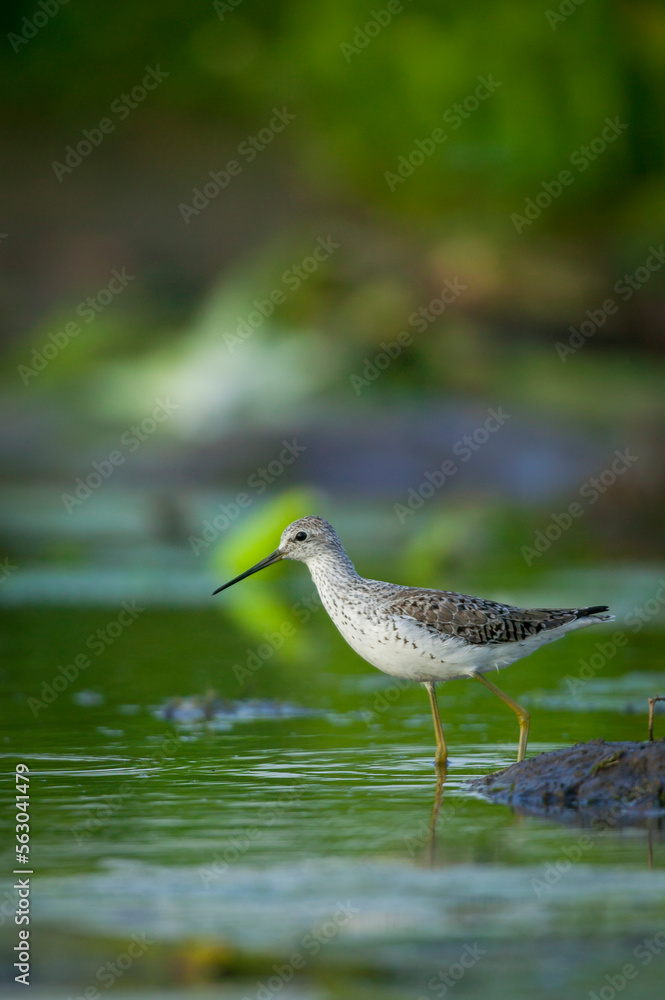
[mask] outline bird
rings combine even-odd
[[[319,515],[307,515],[292,522],[282,533],[278,548],[258,563],[213,591],[213,596],[281,560],[290,559],[306,564],[328,615],[350,647],[374,667],[391,676],[421,683],[428,692],[436,740],[435,766],[446,768],[448,753],[436,696],[436,683],[471,677],[484,685],[514,711],[519,721],[518,762],[525,760],[530,724],[530,713],[485,676],[489,671],[502,669],[570,631],[614,619],[607,606],[558,609],[541,608],[525,609],[485,599],[442,590],[397,585],[360,577],[333,526]]]

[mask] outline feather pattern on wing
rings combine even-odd
[[[580,609],[523,609],[480,598],[442,591],[406,587],[398,589],[391,597],[387,609],[393,616],[410,618],[441,635],[460,639],[467,643],[481,645],[521,641],[546,630],[554,629],[579,619],[608,610],[602,606]]]

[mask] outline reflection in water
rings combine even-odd
[[[658,842],[662,845],[665,834],[665,826],[662,815],[658,817],[649,817],[647,820],[647,866],[650,871],[654,868],[654,841]]]
[[[447,775],[447,765],[439,765],[436,769],[436,784],[434,801],[430,819],[429,830],[428,860],[430,865],[434,864],[435,857],[436,835],[436,829],[442,805],[444,787]]]

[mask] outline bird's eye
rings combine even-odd
[[[304,541],[307,537],[307,533],[304,531],[299,531],[295,536],[295,540],[300,541]]]

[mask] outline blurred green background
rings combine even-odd
[[[519,551],[557,508],[574,500],[583,482],[612,463],[614,448],[632,448],[640,461],[546,557],[551,566],[595,553],[606,559],[651,558],[662,551],[663,278],[665,13],[660,3],[585,3],[568,15],[524,3],[425,3],[366,10],[362,4],[236,3],[66,5],[51,16],[27,5],[6,5],[3,15],[7,41],[0,71],[15,98],[2,108],[6,152],[3,227],[4,368],[0,463],[8,521],[3,543],[7,555],[73,566],[103,534],[142,548],[151,535],[186,543],[224,499],[245,490],[250,476],[278,459],[284,438],[296,437],[304,451],[278,475],[254,481],[239,521],[285,488],[304,483],[321,491],[322,512],[373,505],[386,519],[385,536],[399,552],[435,516],[453,517],[451,561],[526,565]],[[418,516],[392,516],[461,439],[483,425],[490,407],[503,407],[511,420],[452,477]],[[83,503],[66,503],[76,487],[119,449],[120,462]],[[370,542],[379,516],[359,532]]]
[[[550,912],[532,895],[528,877],[560,852],[564,834],[548,824],[521,826],[508,811],[480,804],[464,792],[464,779],[513,759],[513,719],[462,682],[446,686],[440,701],[453,751],[452,815],[438,852],[407,848],[431,808],[431,725],[422,691],[408,689],[387,712],[380,701],[387,681],[348,651],[319,610],[305,570],[280,566],[211,601],[211,589],[274,549],[284,525],[301,514],[320,513],[335,524],[362,574],[535,606],[609,603],[630,639],[578,693],[567,684],[606,636],[593,629],[514,667],[503,686],[534,712],[533,752],[594,736],[642,739],[647,694],[663,693],[665,310],[665,9],[661,3],[400,2],[314,4],[236,0],[91,5],[42,0],[3,6],[3,207],[0,219],[2,392],[0,430],[0,584],[4,753],[35,768],[36,842],[42,861],[39,985],[50,998],[85,989],[128,927],[153,933],[161,944],[124,982],[136,990],[245,975],[238,997],[314,922],[335,911],[338,872],[358,885],[358,902],[372,911],[351,935],[358,951],[309,969],[311,996],[438,995],[417,977],[445,966],[474,935],[503,942],[458,989],[469,996],[558,995],[602,988],[616,958],[662,924],[663,885],[642,871],[647,845],[612,834]],[[145,611],[52,705],[33,711],[55,676],[133,600]],[[250,816],[261,840],[206,896],[200,922],[197,868],[231,843]],[[551,951],[518,943],[526,926],[563,940],[569,959],[554,976]],[[297,783],[304,803],[275,827],[259,810]],[[131,785],[122,805],[98,812],[126,774]],[[102,816],[82,848],[76,830]],[[352,868],[360,855],[393,870]],[[603,911],[595,943],[578,946]],[[266,633],[285,637],[262,658]],[[462,889],[444,881],[463,863]],[[164,966],[165,941],[181,949]],[[513,865],[526,896],[513,896]],[[323,858],[333,874],[311,875]]]

